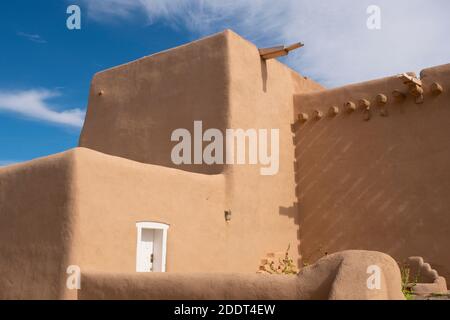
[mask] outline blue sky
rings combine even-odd
[[[163,24],[134,23],[130,21],[113,22],[104,24],[93,21],[83,14],[84,5],[80,3],[82,10],[82,30],[69,31],[66,27],[66,15],[67,2],[59,0],[33,1],[15,0],[17,1],[1,1],[0,36],[2,43],[0,57],[0,94],[14,97],[26,92],[34,90],[40,93],[47,91],[51,97],[45,101],[46,105],[57,111],[76,109],[86,110],[89,87],[92,76],[98,71],[142,57],[189,41],[190,37],[179,30],[175,31]],[[4,111],[0,109],[0,165],[25,160],[60,152],[77,146],[80,130],[79,126],[38,119],[20,113]]]
[[[421,68],[450,62],[450,41],[448,41],[450,0],[325,0],[321,1],[303,0],[280,0],[275,7],[272,0],[242,0],[238,1],[212,0],[83,0],[75,1],[57,0],[35,1],[33,0],[1,1],[0,10],[0,165],[27,160],[70,149],[77,145],[86,106],[91,77],[97,72],[228,28],[233,29],[261,47],[301,41],[306,43],[305,48],[283,60],[295,69],[330,87],[410,71],[419,72]],[[81,6],[82,30],[69,31],[66,27],[66,9],[71,3]],[[366,26],[367,15],[366,10],[371,3],[381,7],[382,29],[377,31],[368,30]]]

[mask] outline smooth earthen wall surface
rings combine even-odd
[[[317,93],[296,96],[296,113],[304,112],[311,115],[315,109],[322,111],[326,116],[319,120],[312,119],[297,126],[297,143],[296,154],[298,173],[297,190],[300,206],[300,230],[303,261],[311,263],[325,254],[348,249],[361,249],[383,251],[400,261],[410,256],[421,256],[445,277],[450,278],[450,255],[447,247],[450,242],[450,130],[450,64],[424,70],[422,76],[425,93],[423,104],[417,104],[409,94],[406,100],[395,101],[391,93],[397,89],[406,93],[407,89],[400,79],[393,77],[353,85]],[[344,109],[344,103],[351,101],[357,104],[359,99],[368,99],[371,103],[372,117],[366,122],[364,113],[361,109],[349,114]],[[381,93],[388,97],[387,116],[382,116],[374,98]],[[430,87],[433,82],[440,82],[445,92],[436,96],[431,94]],[[330,106],[340,107],[340,113],[335,117],[327,116]]]
[[[198,272],[203,270],[212,272],[230,270],[228,259],[234,255],[239,255],[239,251],[229,246],[225,238],[231,227],[224,219],[224,191],[225,187],[223,175],[209,175],[195,174],[174,169],[144,164],[82,148],[76,148],[76,157],[78,216],[76,227],[77,232],[73,246],[72,264],[83,266],[83,270],[110,272],[132,272],[136,270],[137,222],[146,221],[165,223],[169,225],[167,245],[167,272]],[[243,258],[242,269],[248,268],[247,261]]]
[[[158,53],[96,74],[92,81],[86,118],[80,138],[79,146],[145,163],[174,167],[171,158],[171,149],[178,143],[170,141],[172,132],[179,128],[185,128],[192,132],[194,120],[202,120],[204,129],[215,128],[223,130],[227,125],[229,75],[227,37],[224,32],[189,44]],[[211,174],[217,174],[223,171],[223,165],[208,166],[192,165],[176,166],[188,171]]]
[[[261,259],[269,253],[283,251],[291,244],[290,253],[297,263],[299,256],[299,240],[294,175],[294,154],[291,125],[294,119],[294,94],[321,89],[319,85],[300,76],[276,60],[262,62],[257,48],[231,31],[227,30],[214,36],[99,73],[93,78],[86,120],[79,144],[89,148],[77,148],[62,155],[63,162],[70,160],[70,177],[67,188],[58,188],[58,192],[42,198],[44,208],[25,202],[32,189],[15,194],[12,186],[30,178],[36,186],[63,183],[51,180],[63,174],[58,166],[48,171],[34,164],[51,162],[46,158],[23,164],[23,172],[32,171],[33,175],[16,175],[0,193],[3,198],[13,197],[12,203],[24,201],[23,206],[8,212],[19,219],[31,215],[43,225],[39,232],[46,233],[46,226],[53,232],[60,232],[54,221],[67,217],[71,222],[71,228],[60,235],[64,241],[55,241],[54,247],[64,247],[64,272],[68,265],[79,265],[82,271],[103,272],[134,272],[136,261],[136,221],[151,221],[169,224],[167,255],[167,272],[236,272],[253,273],[257,271]],[[195,120],[203,120],[204,129],[280,129],[280,165],[278,175],[261,177],[261,165],[217,165],[175,166],[169,157],[175,142],[169,141],[172,131],[179,128],[191,129]],[[66,213],[57,204],[68,197],[73,202],[71,209]],[[27,223],[13,226],[5,223],[16,233],[26,232]],[[232,211],[232,220],[226,223],[224,213],[227,209]],[[24,259],[18,251],[10,259]],[[70,298],[72,294],[63,290],[62,296]],[[51,270],[42,265],[44,272]],[[37,251],[44,250],[37,244]]]
[[[401,290],[401,279],[399,267],[391,257],[378,252],[356,251],[346,251],[325,257],[314,265],[304,268],[299,275],[273,275],[226,273],[199,273],[189,274],[185,273],[145,274],[86,273],[82,274],[82,286],[78,293],[77,298],[81,300],[104,299],[120,300],[124,299],[209,300],[356,300],[405,300]],[[367,280],[369,275],[366,270],[373,265],[378,266],[380,271],[380,288],[375,290],[368,289]]]
[[[256,271],[260,259],[270,252],[280,252],[291,246],[291,254],[297,263],[299,256],[298,209],[296,203],[294,170],[294,149],[291,125],[294,120],[294,94],[320,90],[321,86],[311,80],[304,78],[276,60],[261,60],[257,47],[231,31],[227,30],[213,36],[96,74],[92,83],[88,113],[80,140],[80,146],[141,162],[162,166],[161,171],[168,167],[210,175],[212,181],[223,179],[223,183],[213,191],[224,195],[224,201],[212,212],[206,212],[194,205],[196,214],[186,217],[178,207],[174,213],[169,213],[157,204],[144,208],[154,216],[178,216],[185,229],[189,229],[200,222],[193,218],[202,215],[202,222],[220,235],[217,241],[206,241],[200,230],[191,236],[195,239],[202,239],[202,246],[211,247],[220,259],[206,269],[228,271]],[[261,176],[261,165],[210,165],[175,166],[171,160],[171,150],[176,143],[169,140],[172,131],[179,128],[188,128],[191,134],[194,120],[203,120],[203,129],[218,128],[225,136],[225,129],[278,129],[280,136],[280,161],[278,174],[271,176]],[[196,202],[197,196],[189,196],[196,186],[195,179],[180,173],[175,195],[183,194],[187,205]],[[224,210],[232,210],[232,220],[225,229],[222,224],[216,230],[214,222],[207,219],[223,218]],[[200,262],[182,268],[188,270],[207,271]],[[155,194],[163,199],[167,196],[163,190],[154,190]],[[128,173],[124,169],[122,178],[117,178],[118,184],[123,182]],[[129,215],[126,207],[116,215]],[[212,176],[223,173],[222,178]],[[177,182],[177,172],[172,179]],[[104,89],[103,95],[97,94]],[[180,254],[169,253],[176,257]]]
[[[11,166],[0,168],[0,299],[58,299],[64,296],[67,263],[70,255],[74,219],[76,208],[74,189],[73,152],[67,152],[49,157]]]
[[[229,124],[231,128],[279,130],[279,170],[276,175],[262,176],[260,170],[262,166],[236,165],[227,167],[227,197],[229,206],[238,220],[232,231],[237,239],[249,232],[254,232],[257,236],[250,240],[246,255],[262,258],[269,252],[283,252],[290,245],[290,254],[297,264],[300,254],[300,243],[297,199],[295,193],[294,146],[291,125],[294,121],[294,102],[293,98],[295,94],[322,90],[320,85],[300,75],[276,60],[261,60],[256,46],[232,32],[229,32],[230,90],[230,119]],[[302,55],[301,50],[290,53]],[[240,247],[238,241],[231,246]]]

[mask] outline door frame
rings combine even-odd
[[[169,225],[163,223],[143,221],[143,222],[136,222],[137,232],[137,238],[136,261],[136,272],[149,272],[147,271],[140,270],[140,262],[142,258],[143,260],[141,247],[142,245],[142,229],[149,229],[154,230],[154,237],[156,238],[157,235],[162,233],[161,239],[159,239],[161,246],[161,260],[159,261],[159,265],[156,265],[156,268],[160,270],[160,272],[166,272],[166,263],[167,241],[167,236]],[[154,251],[155,249],[155,240],[154,242]],[[153,268],[155,270],[155,264]],[[162,231],[158,232],[155,231]]]

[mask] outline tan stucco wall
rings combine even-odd
[[[70,253],[74,218],[76,210],[73,169],[73,153],[69,152],[26,163],[0,168],[0,299],[36,299],[41,298],[54,299],[63,297],[68,257]]]
[[[229,32],[230,90],[230,115],[229,128],[279,129],[280,139],[279,173],[272,176],[261,176],[260,171],[260,166],[237,165],[227,167],[227,196],[229,206],[242,223],[237,223],[233,231],[238,239],[240,235],[247,233],[249,229],[257,234],[250,241],[247,254],[260,257],[269,252],[283,251],[290,245],[290,253],[297,263],[300,253],[297,198],[295,192],[294,154],[293,133],[290,125],[294,122],[294,104],[293,97],[295,93],[316,91],[323,88],[320,85],[299,75],[277,60],[261,60],[256,46],[232,32]],[[238,242],[230,245],[238,247]]]
[[[205,217],[213,216],[222,218],[224,210],[232,210],[233,220],[225,230],[221,220],[220,228],[214,229],[218,236],[217,240],[209,241],[208,246],[215,247],[213,251],[219,253],[218,262],[209,267],[213,271],[254,271],[259,264],[259,260],[269,252],[285,250],[290,243],[293,259],[299,259],[297,213],[294,172],[294,153],[291,126],[294,120],[293,94],[321,89],[320,85],[299,75],[276,60],[265,61],[261,60],[257,47],[231,31],[227,30],[208,38],[99,73],[93,78],[86,121],[80,140],[80,146],[142,162],[207,174],[224,174],[223,183],[215,192],[223,192],[225,200],[211,212],[203,212]],[[179,128],[192,129],[194,120],[203,120],[203,128],[232,129],[280,129],[280,172],[274,176],[260,176],[260,165],[217,165],[175,166],[170,159],[172,147],[177,143],[169,141],[172,131]],[[161,215],[170,224],[172,213],[164,212],[169,209],[156,205],[158,209],[147,206],[148,216]],[[197,196],[191,193],[195,182],[179,187],[177,193],[186,193],[186,202],[195,202]],[[198,223],[197,219],[183,216],[182,221],[184,228],[190,228]],[[197,263],[181,269],[203,271],[205,267]],[[117,215],[129,215],[126,204]],[[164,191],[154,190],[157,195],[165,197]],[[181,271],[180,265],[174,264],[172,270]],[[97,95],[103,89],[104,95]],[[186,178],[180,172],[180,179]],[[142,215],[142,209],[135,209]]]
[[[450,166],[450,64],[422,71],[425,93],[425,102],[417,105],[411,96],[401,102],[394,102],[391,92],[396,89],[407,91],[401,80],[393,77],[357,84],[313,94],[300,95],[296,97],[296,112],[310,113],[317,108],[327,113],[329,106],[340,106],[341,112],[337,117],[326,117],[318,121],[311,120],[298,126],[297,138],[298,193],[300,205],[302,251],[305,262],[313,262],[324,254],[349,249],[365,249],[386,252],[400,261],[410,256],[422,256],[441,274],[450,279],[450,255],[447,247],[450,242]],[[350,100],[357,103],[359,99],[369,99],[372,103],[373,116],[369,121],[365,121],[362,110],[349,114],[343,111],[343,104]],[[389,97],[387,118],[380,116],[378,107],[374,106],[375,98],[381,92]],[[435,80],[446,89],[440,96],[433,96],[428,89]]]
[[[303,78],[275,60],[263,63],[255,46],[228,30],[211,37],[99,73],[93,78],[86,121],[80,139],[80,145],[100,151],[78,148],[57,156],[63,164],[70,160],[70,177],[67,188],[61,189],[52,198],[44,197],[42,206],[49,207],[69,196],[73,204],[67,218],[71,220],[70,241],[56,242],[55,246],[64,246],[64,265],[79,265],[83,271],[102,272],[134,272],[136,260],[136,221],[155,221],[169,224],[167,260],[167,272],[256,272],[262,258],[269,252],[285,250],[291,244],[291,254],[296,261],[299,257],[298,227],[295,223],[296,212],[293,170],[294,156],[291,127],[294,118],[292,94],[321,88],[318,84]],[[194,120],[202,120],[205,128],[280,129],[280,169],[278,175],[271,177],[260,176],[260,166],[187,166],[174,168],[169,156],[175,143],[170,141],[171,132],[178,128],[192,128]],[[57,185],[62,182],[46,178],[59,177],[61,169],[56,167],[44,174],[36,163],[46,163],[48,159],[40,159],[23,165],[23,171],[33,171],[33,183],[39,186],[42,182]],[[39,206],[29,208],[29,212],[43,222],[61,214],[57,206],[43,215]],[[23,179],[32,179],[24,173],[11,177],[10,188],[1,190],[1,195],[6,198],[12,197],[14,184],[21,184]],[[13,194],[17,202],[27,198],[32,189],[24,189],[22,193]],[[27,227],[6,224],[2,227],[20,232]],[[232,210],[232,221],[227,223],[224,217],[224,210]],[[27,214],[18,207],[14,212],[17,218]],[[59,227],[48,221],[48,227],[53,231]],[[61,292],[63,297],[74,297],[66,292]],[[70,188],[70,195],[63,193]]]
[[[191,272],[203,270],[212,272],[230,270],[235,266],[230,262],[239,252],[227,244],[226,233],[230,227],[224,220],[224,180],[222,175],[209,176],[144,164],[82,148],[77,148],[64,153],[0,169],[0,292],[0,298],[35,299],[74,298],[75,293],[65,290],[66,270],[69,265],[79,266],[82,271],[88,270],[100,272],[134,272],[136,268],[136,250],[137,239],[136,221],[159,221],[170,225],[168,233],[167,271]],[[243,257],[241,268],[258,268]]]
[[[298,276],[227,273],[195,273],[191,274],[183,273],[124,274],[102,273],[86,273],[82,275],[82,288],[78,292],[77,298],[82,300],[97,299],[122,299],[213,300],[363,300],[405,300],[401,290],[401,279],[399,267],[390,256],[378,252],[356,251],[346,251],[325,257],[313,265],[303,269]],[[380,268],[380,289],[370,289],[367,285],[368,274],[366,269],[375,265]]]
[[[239,256],[238,249],[230,246],[226,237],[233,224],[226,224],[224,216],[224,177],[220,175],[201,175],[153,165],[149,165],[107,155],[85,148],[75,149],[75,168],[77,177],[78,217],[76,226],[77,234],[71,263],[80,265],[86,270],[112,272],[134,272],[136,268],[136,255],[137,233],[136,222],[143,221],[163,222],[170,225],[168,232],[167,257],[167,271],[192,272],[203,270],[212,272],[229,270],[234,256]],[[249,268],[245,264],[249,263],[244,256],[241,269]]]
[[[152,221],[168,223],[167,272],[255,273],[261,259],[269,252],[283,251],[290,244],[292,258],[311,263],[327,253],[350,249],[367,249],[387,252],[399,260],[414,255],[424,256],[443,276],[449,276],[450,258],[445,249],[450,232],[448,211],[450,204],[446,197],[449,191],[449,109],[450,65],[424,70],[425,104],[417,105],[409,98],[402,102],[388,101],[389,117],[381,117],[375,107],[370,121],[364,121],[362,111],[309,121],[299,126],[295,135],[291,126],[299,112],[312,113],[316,108],[325,112],[334,105],[341,107],[347,100],[374,99],[377,93],[389,94],[395,89],[406,89],[399,79],[389,78],[328,90],[294,72],[276,60],[261,61],[257,47],[228,30],[211,37],[99,73],[92,80],[87,117],[80,140],[80,147],[61,154],[23,164],[0,169],[0,276],[0,298],[74,298],[74,292],[66,292],[62,286],[68,264],[80,265],[83,274],[110,273],[133,273],[136,260],[136,221]],[[171,132],[178,128],[192,129],[194,120],[202,120],[205,128],[280,129],[280,167],[277,176],[261,176],[260,165],[174,166],[169,156],[175,143],[170,141]],[[446,90],[440,97],[432,97],[428,91],[429,85],[438,80]],[[224,218],[224,210],[232,210],[232,221],[226,222]]]
[[[186,128],[193,132],[194,120],[202,120],[204,129],[215,128],[223,130],[227,127],[228,116],[229,68],[227,44],[227,32],[216,35],[128,63],[96,74],[92,81],[86,118],[80,138],[79,146],[141,162],[171,167],[175,166],[171,160],[171,150],[176,143],[169,140],[174,129]],[[187,165],[177,168],[200,173],[216,174],[223,171],[223,165],[208,166]],[[101,90],[104,95],[98,95]]]

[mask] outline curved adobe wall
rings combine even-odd
[[[302,253],[304,261],[311,262],[324,254],[347,249],[365,249],[385,252],[400,260],[416,255],[422,256],[428,261],[443,275],[450,279],[450,257],[447,246],[450,241],[450,166],[450,64],[423,70],[422,78],[425,91],[423,104],[417,104],[409,94],[405,100],[395,101],[391,93],[397,89],[408,92],[402,81],[394,77],[357,84],[313,94],[300,95],[296,97],[296,112],[312,115],[316,109],[325,113],[321,120],[311,119],[297,126],[297,193],[300,204]],[[357,103],[361,99],[368,99],[372,106],[372,116],[368,122],[361,108],[350,114],[343,109],[344,102],[351,101]],[[380,92],[388,97],[387,112],[383,117],[375,99]],[[432,82],[439,82],[445,90],[441,95],[433,95],[430,91]],[[338,106],[341,111],[336,117],[327,115],[330,106]]]
[[[42,159],[38,159],[26,163],[0,168],[0,299],[59,299],[65,297],[65,286],[67,262],[71,251],[75,212],[74,191],[73,152],[67,152]]]
[[[209,274],[205,273],[189,274],[174,273],[170,274],[132,274],[88,273],[82,274],[82,283],[81,288],[78,292],[78,299],[82,300],[97,299],[111,299],[115,300],[126,299],[209,300],[359,300],[404,300],[401,290],[401,284],[400,271],[396,263],[390,256],[377,252],[347,251],[331,255],[320,260],[315,265],[304,268],[298,276],[269,275],[253,274]],[[370,275],[367,271],[368,267],[375,265],[380,268],[380,289],[374,290],[368,289],[367,280]]]

